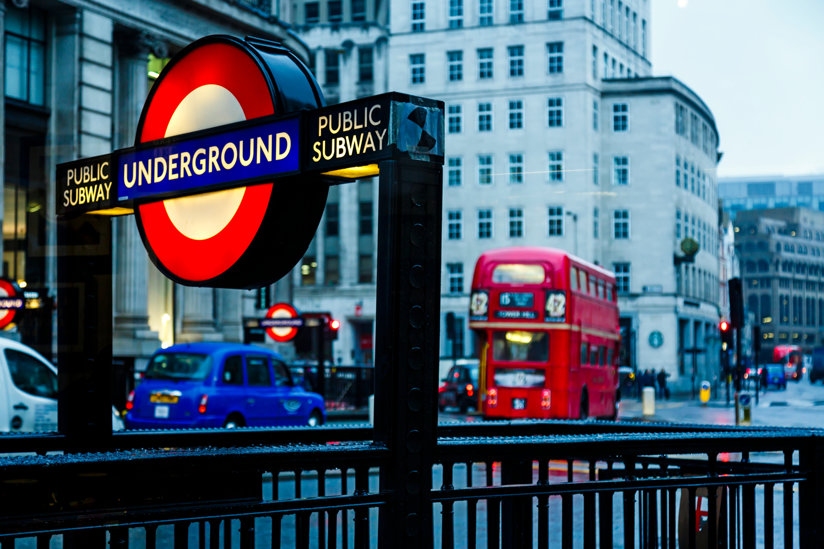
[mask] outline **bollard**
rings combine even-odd
[[[368,411],[369,423],[373,425],[374,425],[374,394],[370,394],[368,398]]]
[[[739,401],[741,417],[738,425],[751,425],[752,417],[751,413],[752,409],[752,401],[750,393],[741,393],[739,396]]]
[[[710,398],[711,392],[711,386],[709,381],[705,380],[701,382],[700,388],[700,392],[699,394],[701,403],[706,405]]]
[[[652,387],[644,387],[642,391],[642,414],[645,416],[649,416],[654,415],[655,411],[655,389]]]

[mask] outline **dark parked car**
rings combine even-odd
[[[479,369],[477,365],[456,365],[451,367],[446,377],[439,388],[439,393],[438,406],[440,411],[444,411],[448,407],[457,407],[462,414],[471,409],[477,409],[477,403],[478,377]]]
[[[307,391],[293,382],[289,370],[279,354],[259,346],[222,343],[192,343],[178,345],[155,351],[143,375],[142,381],[130,395],[127,402],[126,427],[132,429],[302,425],[314,426],[325,422],[325,405],[320,395]]]
[[[813,349],[809,373],[809,378],[811,383],[814,383],[818,380],[824,380],[824,347],[820,347]]]
[[[779,389],[786,389],[787,383],[783,364],[771,363],[764,366],[764,388],[768,389],[771,387],[775,387]]]

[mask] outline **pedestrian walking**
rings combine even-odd
[[[658,372],[657,376],[658,390],[660,398],[665,399],[669,399],[669,391],[667,387],[667,380],[668,375],[663,368]]]

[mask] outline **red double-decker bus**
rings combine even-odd
[[[557,249],[530,247],[514,247],[487,251],[478,259],[474,272],[470,305],[470,326],[478,334],[480,342],[479,392],[484,395],[483,412],[489,418],[616,418],[619,398],[616,362],[619,348],[619,321],[615,277],[611,272]]]

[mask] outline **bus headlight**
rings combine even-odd
[[[487,406],[491,408],[497,407],[498,400],[497,389],[493,387],[487,390]]]
[[[551,403],[551,391],[548,389],[543,389],[541,397],[541,408],[545,410],[549,410]]]

